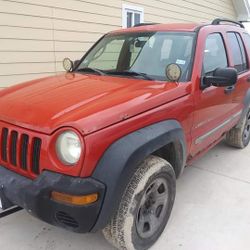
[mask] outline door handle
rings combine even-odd
[[[230,94],[235,90],[235,86],[230,86],[226,88],[225,87],[224,92],[226,94]]]

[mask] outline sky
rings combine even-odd
[[[244,25],[246,30],[250,33],[250,22],[245,22],[243,23]]]

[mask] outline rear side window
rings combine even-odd
[[[205,46],[203,64],[203,71],[205,75],[208,75],[212,73],[215,69],[220,68],[224,68],[228,66],[226,51],[222,37],[219,33],[213,33],[215,34],[211,34],[207,37]]]
[[[248,67],[247,62],[247,58],[246,53],[243,42],[241,37],[237,32],[236,34],[240,47],[242,56],[243,66],[243,71],[247,69]]]
[[[239,73],[245,71],[247,68],[247,64],[245,51],[242,40],[239,34],[234,32],[228,32],[227,34],[229,42],[230,49],[232,53],[233,59],[234,67],[238,72]]]
[[[243,34],[243,35],[245,42],[246,47],[249,52],[250,52],[250,35],[246,33]]]

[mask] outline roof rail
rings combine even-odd
[[[245,28],[243,24],[239,22],[232,20],[224,18],[217,18],[213,20],[211,24],[214,25],[218,25],[222,23],[220,22],[224,22],[231,23],[237,25],[242,28]]]
[[[137,27],[151,25],[156,25],[160,23],[140,23],[135,25],[132,27]]]

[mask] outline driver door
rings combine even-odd
[[[195,105],[196,109],[194,115],[193,137],[193,141],[191,151],[192,156],[196,155],[207,148],[220,137],[223,133],[225,129],[224,124],[230,116],[233,108],[232,101],[232,93],[225,88],[211,86],[203,90],[200,88],[198,94],[195,95]],[[228,67],[228,62],[226,50],[225,48],[222,34],[218,33],[213,33],[208,35],[206,39],[203,60],[203,69],[202,76],[211,75],[216,68],[223,68]]]

